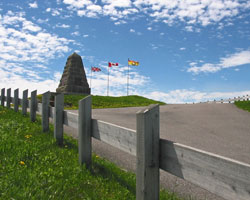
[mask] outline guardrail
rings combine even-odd
[[[159,138],[159,105],[153,105],[136,113],[137,126],[136,131],[122,127],[96,119],[92,119],[91,102],[91,95],[79,101],[79,110],[78,114],[71,113],[63,110],[63,94],[56,95],[55,100],[55,107],[49,107],[49,92],[43,93],[42,103],[37,103],[36,96],[36,91],[31,92],[31,100],[27,99],[27,89],[23,94],[23,99],[18,99],[18,88],[14,93],[14,98],[10,97],[10,89],[7,90],[7,96],[5,96],[5,89],[2,89],[0,99],[2,107],[6,105],[10,109],[10,103],[14,103],[14,109],[17,113],[20,103],[22,106],[22,113],[27,114],[27,108],[30,108],[30,117],[31,121],[35,121],[36,115],[36,111],[42,115],[42,128],[45,133],[48,129],[50,116],[54,122],[54,136],[60,146],[63,142],[63,125],[65,125],[78,129],[79,164],[84,164],[91,169],[91,154],[92,150],[91,141],[92,137],[111,145],[132,155],[136,156],[136,200],[155,200],[159,199],[159,169],[161,169],[197,185],[228,200],[246,200],[250,199],[250,165],[231,159],[167,140]]]

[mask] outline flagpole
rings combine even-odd
[[[91,89],[92,77],[92,65],[91,68],[91,72],[90,83],[90,87]]]
[[[128,64],[128,71],[127,75],[128,73],[127,80],[127,97],[129,94],[129,63]],[[129,61],[129,57],[128,60]]]
[[[107,96],[109,96],[109,69],[110,67],[108,65],[108,78],[107,91]]]

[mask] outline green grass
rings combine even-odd
[[[134,95],[129,96],[114,97],[108,96],[92,96],[92,107],[93,109],[98,108],[113,108],[128,107],[132,107],[147,106],[151,104],[156,104],[165,105],[165,103],[158,101],[157,101],[143,97]],[[78,104],[79,100],[80,100],[86,96],[87,95],[64,95],[65,110],[66,109],[78,109]],[[42,95],[37,95],[38,99],[41,103],[42,97]],[[52,102],[53,100],[53,95],[51,98]]]
[[[31,123],[28,117],[7,109],[0,106],[0,200],[11,199],[21,200],[24,199],[56,199],[77,200],[81,199],[92,200],[108,200],[110,199],[125,200],[135,199],[135,176],[133,173],[125,172],[113,164],[93,154],[93,162],[91,171],[85,169],[85,167],[80,167],[78,163],[78,154],[77,141],[72,138],[65,135],[63,147],[57,146],[53,134],[53,126],[48,133],[42,133],[41,128],[41,121],[39,118],[36,122]],[[169,200],[175,200],[179,199],[174,194],[170,194],[165,191],[161,191],[160,195],[160,199]]]
[[[239,108],[250,112],[250,101],[236,101],[234,104]]]

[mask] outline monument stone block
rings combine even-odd
[[[57,93],[74,94],[90,94],[90,88],[88,83],[87,80],[83,64],[81,57],[76,53],[71,54],[67,59],[66,65],[65,65],[63,74],[58,87],[56,90]]]

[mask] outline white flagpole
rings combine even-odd
[[[129,63],[128,64],[128,71],[127,75],[128,73],[127,78],[127,97],[129,94]],[[129,57],[128,60],[129,61]]]
[[[107,90],[107,96],[109,96],[109,69],[110,67],[108,65],[108,77]]]
[[[91,72],[90,83],[90,87],[91,89],[92,77],[92,65],[91,68]]]

